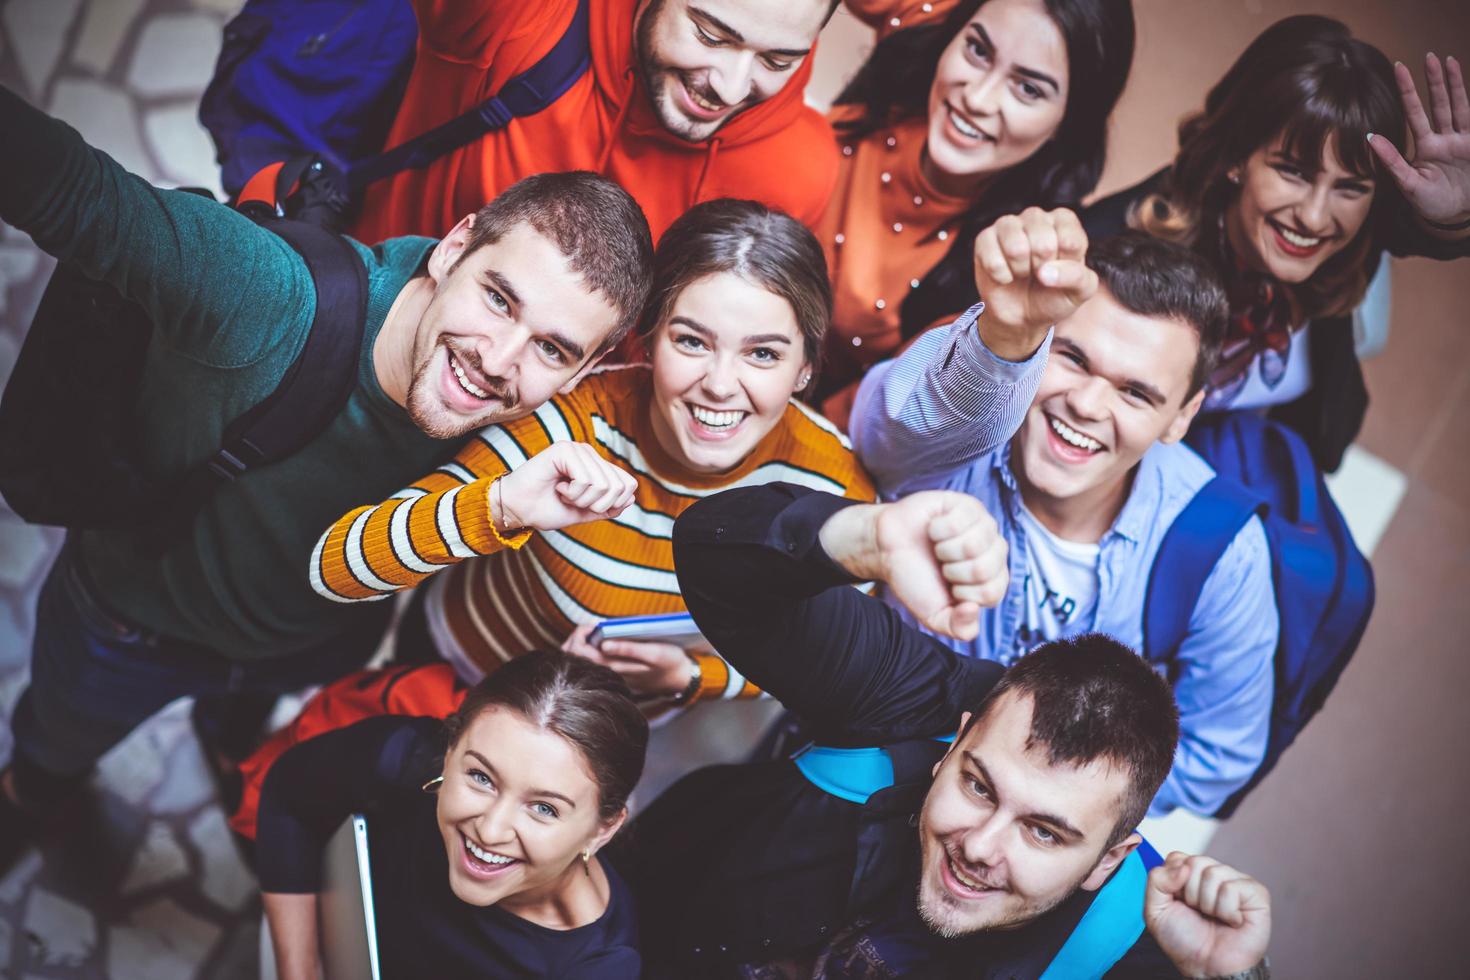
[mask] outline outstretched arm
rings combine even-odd
[[[547,443],[542,425],[533,417],[480,431],[448,463],[380,504],[357,508],[344,515],[325,532],[312,553],[309,575],[314,589],[324,597],[345,602],[379,599],[416,585],[434,573],[464,559],[523,545],[532,531],[547,531],[617,515],[631,502],[637,485],[632,477],[582,441]]]
[[[975,280],[983,302],[946,329],[929,331],[897,359],[875,367],[860,385],[849,426],[855,449],[885,496],[934,485],[937,479],[997,448],[1015,433],[1033,399],[1046,364],[1051,326],[1071,313],[1095,292],[1098,278],[1084,263],[1088,239],[1073,211],[1030,208],[1021,214],[1003,217],[976,237]]]
[[[733,666],[810,722],[825,739],[853,744],[934,734],[951,729],[1000,676],[999,665],[961,657],[936,640],[903,623],[895,609],[846,585],[868,579],[885,581],[930,629],[973,634],[980,605],[998,602],[1006,586],[1005,545],[988,513],[969,495],[939,491],[914,495],[894,504],[866,505],[785,484],[773,484],[716,493],[688,509],[676,522],[673,539],[676,565],[685,602],[704,634]]]

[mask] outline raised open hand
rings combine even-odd
[[[978,234],[975,245],[975,271],[977,290],[986,307],[976,325],[987,347],[1000,357],[1017,362],[1030,356],[1044,339],[1049,327],[1071,314],[1097,290],[1098,276],[1084,264],[1088,239],[1076,214],[1066,208],[1047,211],[1033,206],[1016,215],[1006,215]]]
[[[1420,99],[1411,71],[1400,62],[1394,69],[1414,147],[1414,160],[1408,162],[1391,141],[1380,135],[1370,135],[1370,145],[1401,189],[1410,204],[1422,218],[1437,225],[1455,225],[1470,219],[1470,103],[1461,66],[1456,58],[1441,60],[1431,52],[1424,59],[1430,106],[1428,114]]]

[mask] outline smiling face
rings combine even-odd
[[[983,4],[942,53],[929,94],[925,173],[941,190],[968,191],[988,177],[1027,159],[1058,131],[1065,112],[1069,82],[1066,41],[1041,0],[992,0]]]
[[[455,438],[484,426],[526,416],[559,391],[573,384],[617,325],[618,312],[601,293],[590,288],[555,244],[527,222],[514,226],[498,240],[464,253],[473,218],[466,218],[435,248],[427,268],[436,288],[413,334],[412,371],[406,402],[411,419],[424,431],[435,438]]]
[[[791,396],[801,388],[809,370],[796,315],[787,300],[733,273],[718,273],[692,282],[679,293],[664,321],[655,329],[651,342],[654,394],[651,402],[653,430],[662,450],[697,473],[723,473],[739,465],[782,419]]]
[[[828,0],[644,0],[637,22],[637,44],[640,67],[655,110],[665,128],[679,138],[692,142],[704,141],[737,114],[778,93],[810,51],[830,11]]]
[[[446,756],[443,782],[437,793],[437,818],[448,856],[450,888],[459,899],[474,906],[533,904],[555,895],[567,884],[569,876],[583,877],[581,853],[590,846],[594,852],[612,836],[622,819],[606,824],[599,817],[599,793],[581,752],[561,736],[530,724],[520,713],[504,707],[492,707],[476,716]]]
[[[960,738],[938,767],[920,817],[921,871],[918,900],[920,914],[934,931],[947,939],[984,930],[1012,928],[1044,914],[1079,888],[1098,889],[1138,840],[1136,834],[1108,848],[1129,783],[1126,770],[1100,759],[1084,765],[1051,764],[1044,746],[1029,746],[1033,702],[1029,695],[1007,692]]]
[[[1331,140],[1323,147],[1320,169],[1290,153],[1280,136],[1254,153],[1238,171],[1240,193],[1226,210],[1226,226],[1232,245],[1247,263],[1285,283],[1302,283],[1311,277],[1331,256],[1346,247],[1363,228],[1372,206],[1375,188],[1373,178],[1350,171],[1339,158]]]
[[[1198,334],[1191,326],[1170,318],[1137,314],[1120,305],[1104,285],[1073,314],[1057,324],[1049,357],[1038,391],[1013,444],[1011,461],[1027,505],[1046,523],[1048,516],[1066,512],[1075,526],[1077,515],[1088,514],[1087,525],[1100,537],[1111,523],[1127,494],[1129,473],[1155,441],[1175,442],[1184,436],[1204,394],[1187,397],[1199,349]]]

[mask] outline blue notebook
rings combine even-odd
[[[626,617],[604,620],[589,634],[589,642],[595,646],[608,639],[673,643],[685,647],[691,647],[703,642],[703,636],[691,616],[687,612],[661,615]]]

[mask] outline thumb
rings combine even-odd
[[[1146,921],[1152,921],[1168,910],[1187,881],[1190,873],[1188,866],[1182,863],[1171,864],[1165,863],[1154,868],[1148,875],[1144,909]]]
[[[1374,153],[1393,177],[1395,181],[1405,193],[1410,193],[1420,179],[1419,175],[1405,159],[1392,141],[1381,135],[1369,133],[1367,140]]]
[[[1096,291],[1098,283],[1097,274],[1081,261],[1060,259],[1047,262],[1038,270],[1037,279],[1044,285],[1069,297],[1075,305],[1080,305],[1092,296]]]

